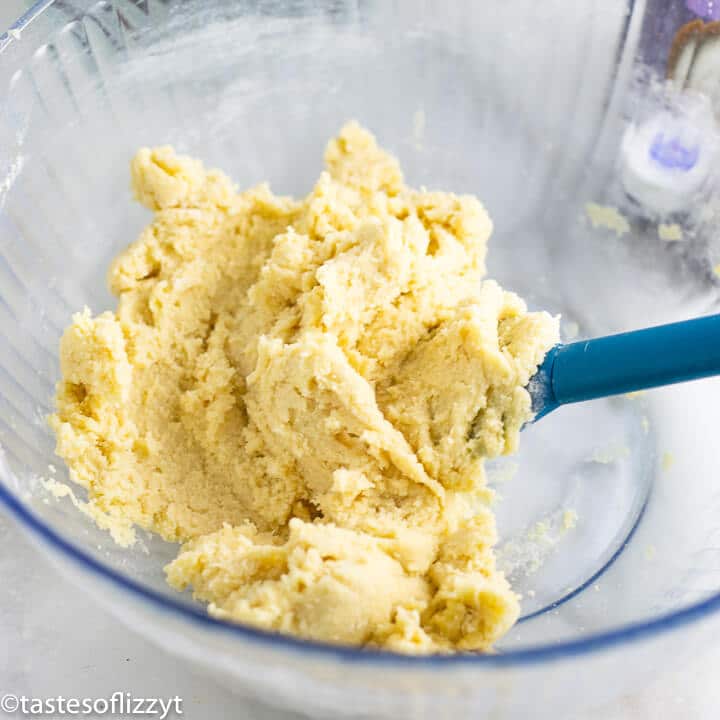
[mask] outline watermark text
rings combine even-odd
[[[7,693],[0,696],[0,710],[6,713],[29,717],[70,717],[83,716],[138,717],[147,716],[160,720],[183,715],[183,699],[178,696],[165,698],[155,697],[135,697],[129,692],[117,691],[108,697],[66,697],[61,695],[43,698]]]

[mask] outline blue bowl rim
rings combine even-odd
[[[0,482],[0,501],[30,533],[73,561],[83,571],[96,574],[105,580],[162,610],[170,611],[179,619],[192,622],[198,627],[211,630],[221,630],[272,649],[311,654],[325,659],[357,664],[397,667],[416,666],[440,669],[461,666],[493,669],[530,666],[551,661],[565,660],[615,648],[629,642],[649,639],[661,633],[665,633],[702,619],[720,609],[720,593],[677,611],[659,616],[649,621],[631,623],[610,631],[595,634],[581,639],[561,642],[555,644],[514,649],[495,654],[443,654],[414,656],[379,650],[372,650],[307,640],[211,617],[200,605],[196,608],[161,594],[106,566],[90,554],[64,538],[40,519],[8,489],[4,482]]]

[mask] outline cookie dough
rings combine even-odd
[[[139,150],[131,165],[134,196],[155,214],[152,222],[110,267],[109,284],[119,303],[115,312],[77,314],[61,340],[61,376],[52,426],[73,480],[86,488],[92,513],[124,540],[136,525],[183,545],[166,570],[171,586],[191,589],[213,615],[315,640],[380,647],[404,652],[485,651],[518,619],[519,601],[494,563],[496,533],[483,459],[516,450],[520,426],[531,416],[525,384],[558,336],[558,320],[544,312],[529,312],[521,299],[483,277],[491,221],[476,197],[407,188],[397,161],[377,146],[373,135],[351,122],[327,146],[324,172],[304,201],[275,196],[266,184],[238,193],[226,176],[166,147]]]

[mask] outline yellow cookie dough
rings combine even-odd
[[[491,221],[476,198],[407,188],[397,161],[378,147],[372,135],[352,122],[326,147],[325,171],[304,201],[274,196],[265,184],[239,194],[223,174],[166,147],[139,150],[131,165],[135,197],[155,214],[152,222],[111,267],[108,282],[119,303],[115,312],[77,314],[61,340],[62,378],[51,423],[73,480],[88,489],[89,511],[122,540],[138,525],[184,545],[166,569],[168,580],[178,590],[190,586],[213,615],[318,640],[376,646],[404,652],[485,651],[517,620],[519,600],[496,567],[493,552],[496,534],[483,467],[484,458],[515,451],[520,427],[531,414],[524,386],[558,335],[558,319],[528,311],[521,299],[482,277]]]

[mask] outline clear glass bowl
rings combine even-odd
[[[680,2],[607,0],[494,3],[357,0],[220,2],[42,0],[0,40],[0,499],[51,559],[132,628],[227,681],[231,687],[277,705],[330,716],[455,717],[478,713],[491,718],[560,717],[635,689],[666,664],[676,664],[720,635],[720,465],[713,428],[720,426],[720,388],[717,380],[561,409],[523,433],[520,456],[492,463],[491,478],[499,490],[500,560],[523,597],[524,617],[493,655],[413,658],[309,643],[211,619],[201,607],[166,587],[161,568],[176,549],[147,534],[134,550],[120,550],[66,499],[58,500],[46,490],[46,479],[67,480],[45,421],[58,375],[57,342],[72,313],[87,304],[96,312],[113,306],[103,278],[110,259],[134,238],[148,217],[129,200],[128,161],[137,146],[169,143],[229,172],[242,187],[268,179],[278,192],[303,194],[317,175],[324,142],[349,118],[358,118],[401,158],[409,183],[478,194],[495,220],[489,273],[537,306],[563,313],[565,336],[589,336],[709,313],[719,305],[713,171],[669,215],[644,196],[629,198],[627,176],[639,172],[628,152],[628,127],[665,116],[693,124],[683,97],[660,81],[675,29],[694,16]],[[608,229],[606,216],[586,203],[617,207],[628,225]],[[659,223],[679,225],[682,241],[659,238]],[[699,130],[701,151],[713,143],[713,118]]]

